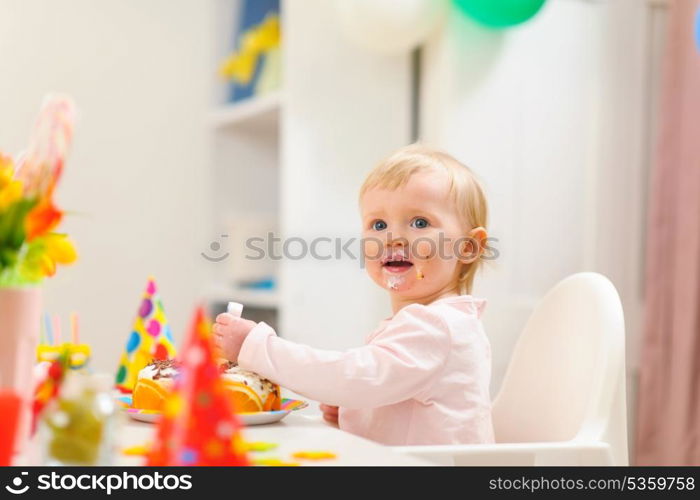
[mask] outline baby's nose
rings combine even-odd
[[[408,246],[408,240],[404,237],[400,235],[394,234],[388,234],[388,238],[387,245],[391,247],[404,247]]]

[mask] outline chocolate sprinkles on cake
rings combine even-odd
[[[150,364],[155,368],[155,373],[153,376],[153,380],[157,380],[162,377],[169,378],[173,378],[169,375],[164,375],[160,372],[167,369],[171,369],[175,371],[179,370],[182,364],[180,361],[173,359],[168,359],[162,360],[156,359],[152,359]]]

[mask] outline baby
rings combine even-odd
[[[418,144],[401,149],[379,164],[367,177],[360,192],[364,252],[367,272],[374,281],[389,292],[394,313],[366,337],[365,345],[344,352],[316,349],[279,338],[270,326],[235,317],[227,313],[218,315],[214,327],[215,341],[226,357],[243,367],[309,398],[320,402],[325,419],[352,433],[389,445],[490,443],[494,441],[489,392],[491,365],[490,346],[479,318],[486,302],[468,295],[486,245],[487,206],[483,189],[470,170],[450,156]]]

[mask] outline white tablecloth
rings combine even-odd
[[[317,401],[309,401],[308,407],[291,413],[279,422],[265,425],[248,426],[243,429],[243,439],[248,442],[263,442],[277,444],[276,448],[263,452],[251,452],[251,458],[276,458],[286,462],[294,462],[304,465],[330,466],[335,465],[404,466],[435,465],[420,459],[393,452],[390,448],[340,430],[322,420]],[[127,456],[119,451],[132,446],[145,445],[153,440],[155,424],[134,421],[125,413],[119,415],[120,423],[116,441],[118,452],[113,465],[142,465],[145,458],[138,456]],[[41,437],[37,434],[23,454],[14,460],[14,465],[41,465],[40,441]],[[293,458],[292,454],[300,451],[328,451],[334,453],[338,458],[330,460],[301,460]],[[283,390],[283,397],[295,399],[305,399],[291,391]]]
[[[327,424],[318,416],[292,413],[279,422],[272,424],[246,427],[243,431],[243,438],[249,442],[264,442],[278,444],[277,448],[264,452],[251,452],[251,458],[272,457],[305,465],[321,465],[325,466],[336,465],[406,466],[433,465],[422,460],[392,452],[390,448],[340,430]],[[120,437],[120,446],[127,446],[144,444],[152,439],[154,425],[140,422],[129,422],[123,427]],[[291,458],[294,452],[311,450],[329,451],[336,454],[337,459],[312,461]],[[131,457],[120,455],[116,465],[138,465],[144,462],[141,457]]]

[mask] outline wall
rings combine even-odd
[[[410,140],[410,68],[408,55],[384,56],[353,46],[340,33],[333,3],[326,0],[289,0],[283,3],[284,57],[284,98],[282,134],[281,211],[280,217],[283,237],[339,237],[344,242],[351,238],[359,238],[361,229],[357,197],[364,176],[381,158]],[[281,261],[280,279],[282,308],[281,328],[285,337],[321,348],[342,349],[361,345],[366,335],[375,328],[379,320],[391,314],[387,294],[370,281],[356,259],[344,258],[325,260],[307,259]],[[332,249],[331,244],[324,244],[318,249],[325,254]],[[356,256],[359,244],[353,246]]]
[[[619,43],[640,40],[643,24],[638,11],[628,19],[629,29],[611,23],[620,13],[611,3],[555,0],[548,2],[542,12],[526,25],[504,32],[488,31],[454,11],[445,31],[434,38],[426,48],[424,75],[424,138],[458,155],[482,177],[490,194],[492,214],[491,235],[499,239],[500,258],[489,264],[479,281],[477,292],[490,298],[493,306],[486,318],[495,346],[497,380],[505,367],[516,336],[537,300],[555,283],[568,274],[583,270],[601,270],[614,275],[613,265],[633,258],[632,266],[639,262],[643,204],[627,200],[644,191],[642,156],[644,86],[633,82],[643,77],[644,44]],[[632,278],[610,276],[632,296],[639,273],[635,267]],[[631,233],[625,248],[606,239],[621,230]],[[612,29],[629,33],[613,36]],[[629,223],[622,229],[618,223],[624,219]]]
[[[0,3],[0,59],[3,68],[0,83],[0,149],[17,153],[25,145],[43,94],[52,90],[72,94],[80,111],[74,145],[58,195],[58,203],[69,212],[63,227],[77,243],[81,258],[75,267],[62,269],[46,286],[46,310],[63,316],[65,329],[70,310],[80,312],[83,338],[93,345],[95,371],[114,371],[149,273],[155,275],[177,340],[188,322],[203,281],[200,252],[206,249],[211,237],[206,222],[209,216],[209,181],[204,116],[210,97],[210,10],[203,3],[191,0],[123,0],[116,2],[29,0],[6,0]]]
[[[663,41],[664,2],[631,0],[597,1],[573,0],[550,0],[535,18],[526,24],[504,32],[488,31],[454,10],[445,29],[434,36],[425,48],[423,74],[423,138],[446,149],[472,167],[485,182],[491,202],[491,235],[498,238],[499,259],[490,263],[477,281],[475,293],[490,299],[484,321],[492,342],[494,357],[493,395],[497,392],[517,337],[540,297],[561,278],[578,271],[598,271],[610,277],[620,293],[626,314],[628,383],[633,390],[641,332],[643,250],[648,170],[651,148],[660,48]],[[634,390],[628,391],[630,416],[634,409]]]

